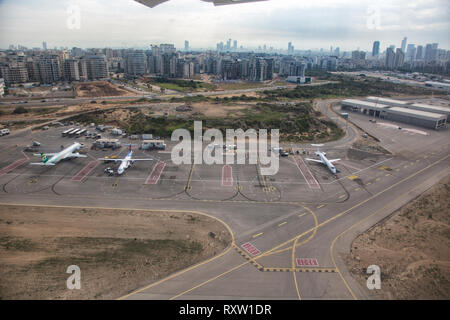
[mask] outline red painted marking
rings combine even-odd
[[[86,176],[90,174],[90,172],[96,168],[100,163],[100,162],[96,160],[97,161],[92,161],[90,162],[74,176],[71,180],[74,181],[81,182]]]
[[[229,165],[224,165],[222,169],[222,186],[224,187],[228,187],[233,186],[232,167]]]
[[[249,242],[245,243],[246,244],[241,245],[243,249],[254,256],[257,255],[261,253],[258,249]]]
[[[296,261],[297,266],[299,267],[306,266],[310,266],[314,267],[319,266],[318,262],[316,258],[297,258]]]
[[[320,185],[319,184],[307,166],[303,160],[300,156],[294,156],[294,158],[299,169],[301,173],[305,179],[311,189],[320,189]]]
[[[154,167],[151,173],[147,179],[145,183],[146,184],[157,184],[164,169],[166,165],[166,163],[164,162],[158,162]]]
[[[0,170],[0,176],[4,175],[4,174],[8,173],[24,163],[29,160],[26,158],[24,159],[20,159],[5,167]]]

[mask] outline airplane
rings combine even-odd
[[[59,161],[67,159],[76,158],[86,158],[87,156],[86,155],[82,155],[77,152],[79,149],[83,147],[83,145],[79,143],[75,142],[75,143],[68,147],[57,153],[46,153],[34,154],[34,156],[40,156],[42,161],[43,162],[35,163],[31,163],[31,165],[52,166],[56,165]]]
[[[136,161],[153,161],[153,159],[134,159],[132,158],[133,152],[131,148],[132,146],[136,146],[133,144],[128,144],[125,146],[129,146],[129,152],[124,159],[120,159],[102,158],[97,159],[97,160],[102,161],[107,161],[122,162],[117,170],[118,175],[122,175],[126,169],[127,169]]]
[[[214,3],[215,6],[227,5],[232,4],[237,4],[251,2],[268,1],[266,0],[201,0],[201,1]],[[165,2],[170,1],[168,0],[135,0],[135,1],[140,3],[151,8],[153,8]]]
[[[318,147],[317,151],[314,153],[321,159],[319,160],[307,158],[306,159],[306,160],[315,162],[320,163],[326,165],[331,172],[332,172],[335,176],[338,171],[333,164],[333,162],[336,162],[342,159],[333,159],[331,160],[327,159],[326,154],[325,152],[321,152],[318,148],[323,146],[323,144],[312,144],[312,146]]]

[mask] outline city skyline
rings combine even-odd
[[[449,48],[448,24],[449,7],[446,1],[434,0],[426,3],[422,1],[380,1],[374,9],[369,1],[352,2],[347,0],[333,1],[323,0],[313,4],[298,3],[292,0],[271,1],[216,8],[207,3],[194,0],[173,0],[153,9],[148,8],[132,0],[120,1],[65,1],[57,3],[46,0],[35,3],[28,0],[13,1],[5,0],[0,3],[0,47],[8,48],[10,44],[31,47],[41,47],[42,42],[46,41],[49,48],[60,47],[80,47],[84,48],[101,47],[125,48],[133,47],[140,48],[159,43],[173,43],[179,48],[184,48],[184,41],[188,40],[192,49],[215,49],[217,42],[237,39],[240,46],[250,49],[265,45],[280,50],[286,50],[289,42],[298,50],[317,50],[321,48],[338,47],[343,51],[362,50],[370,52],[374,40],[380,41],[380,52],[393,44],[399,48],[404,37],[408,37],[408,43],[423,45],[430,43],[438,43],[441,48]],[[68,28],[66,20],[74,14],[79,7],[80,28]],[[177,12],[183,12],[183,16],[176,20]],[[374,18],[377,11],[380,16],[379,22]],[[402,25],[397,23],[401,16]],[[322,12],[327,6],[327,13]]]

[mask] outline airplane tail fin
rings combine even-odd
[[[46,164],[49,159],[48,158],[44,153],[42,153],[40,154],[42,162],[45,164]]]

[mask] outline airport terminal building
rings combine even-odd
[[[341,101],[341,109],[353,112],[359,112],[374,117],[428,128],[437,130],[446,126],[447,120],[450,110],[442,107],[432,106],[426,106],[417,104],[413,104],[403,101],[383,98],[371,97],[367,97],[368,101],[352,99],[348,99]]]

